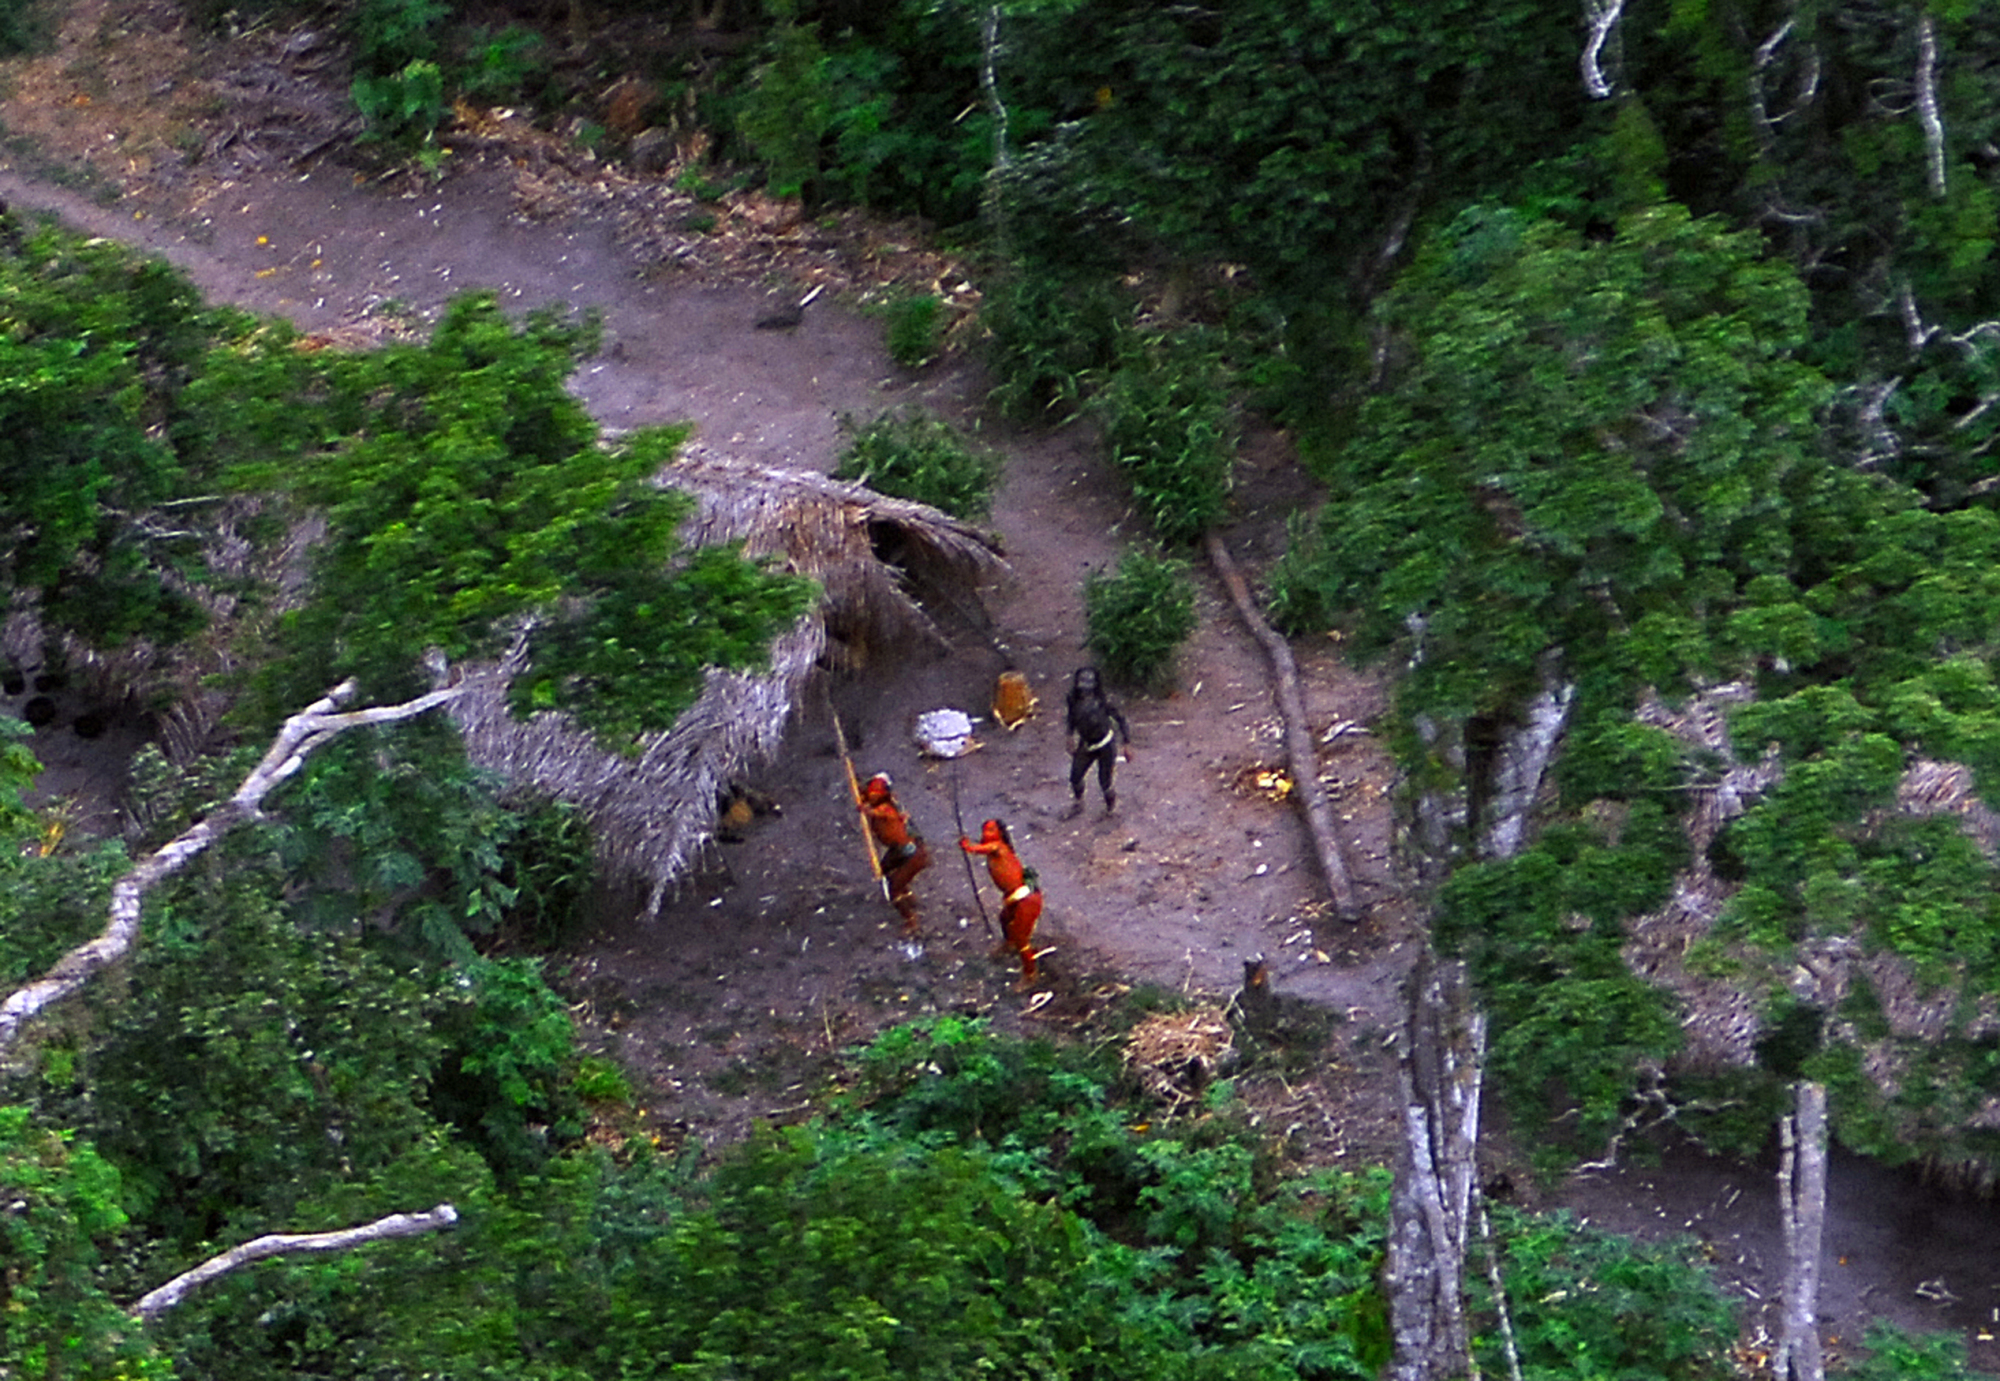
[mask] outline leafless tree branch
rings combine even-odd
[[[1595,1160],[1577,1164],[1571,1173],[1614,1170],[1619,1164],[1619,1155],[1626,1138],[1674,1124],[1686,1132],[1691,1131],[1681,1120],[1681,1114],[1692,1112],[1720,1112],[1739,1106],[1739,1099],[1700,1100],[1676,1104],[1668,1095],[1664,1070],[1654,1064],[1641,1070],[1642,1082],[1631,1094],[1634,1105],[1621,1119],[1607,1141],[1604,1155]],[[1695,1145],[1703,1145],[1699,1136],[1692,1136]],[[1566,1113],[1556,1121],[1568,1120],[1573,1114]]]
[[[264,757],[231,798],[185,832],[139,862],[113,887],[108,926],[99,936],[69,951],[41,978],[13,992],[0,1006],[0,1056],[7,1054],[27,1022],[48,1007],[80,990],[96,973],[127,954],[139,935],[144,895],[156,884],[175,873],[237,824],[259,817],[262,800],[277,786],[298,771],[312,751],[341,732],[357,726],[398,721],[418,716],[459,696],[459,688],[437,690],[405,703],[344,712],[339,709],[357,690],[351,679],[285,722]]]
[[[1787,110],[1775,116],[1769,113],[1765,91],[1765,74],[1773,65],[1793,32],[1794,20],[1788,19],[1754,50],[1749,81],[1749,95],[1753,117],[1767,150],[1775,138],[1776,127],[1809,106],[1815,98],[1820,75],[1819,54],[1808,45],[1803,56],[1804,70],[1795,96]]]
[[[1905,282],[1898,291],[1897,308],[1905,328],[1906,338],[1912,351],[1919,351],[1936,339],[1958,349],[1968,360],[1976,358],[1982,347],[2000,344],[2000,319],[1988,319],[1977,322],[1961,331],[1948,333],[1943,328],[1926,322],[1909,286]]]
[[[1916,303],[1911,289],[1905,284],[1898,295],[1898,308],[1905,327],[1907,341],[1912,352],[1921,350],[1936,333],[1937,329],[1926,324]]]
[[[260,1237],[219,1254],[146,1294],[129,1311],[141,1322],[148,1323],[183,1301],[190,1292],[243,1266],[278,1255],[343,1251],[374,1241],[422,1234],[455,1224],[458,1216],[452,1203],[442,1203],[426,1213],[395,1214],[352,1228],[313,1234],[274,1234]]]
[[[1776,31],[1759,45],[1753,54],[1753,70],[1761,72],[1770,66],[1778,49],[1789,36],[1793,28],[1794,21],[1788,18]]]
[[[1795,211],[1779,204],[1767,189],[1764,198],[1764,205],[1759,214],[1760,218],[1793,225],[1823,223],[1826,214],[1821,210]]]
[[[1901,441],[1885,419],[1886,405],[1900,385],[1901,380],[1893,378],[1858,386],[1856,390],[1862,398],[1862,405],[1857,415],[1857,423],[1866,446],[1856,463],[1856,469],[1871,470],[1898,457],[1901,452]]]
[[[1789,18],[1755,50],[1748,84],[1752,116],[1767,152],[1774,139],[1776,121],[1769,115],[1764,90],[1764,73],[1774,60],[1778,49],[1793,30],[1793,21]]]
[[[1604,99],[1614,94],[1615,88],[1602,72],[1601,61],[1602,51],[1612,34],[1621,16],[1625,0],[1585,0],[1586,18],[1590,31],[1580,62],[1583,81],[1587,93],[1593,98]]]
[[[1918,25],[1918,63],[1915,77],[1917,109],[1924,130],[1928,159],[1928,174],[1932,195],[1942,198],[1946,192],[1944,139],[1945,133],[1936,91],[1937,44],[1934,18],[1927,12],[1920,17]]]

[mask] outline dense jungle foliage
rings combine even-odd
[[[188,0],[202,21],[332,20],[353,43],[353,98],[378,146],[436,167],[453,99],[531,104],[619,154],[594,92],[636,76],[646,122],[707,128],[715,164],[681,176],[924,218],[978,265],[996,405],[1022,417],[1091,417],[1157,538],[1124,579],[1180,590],[1175,554],[1231,514],[1233,448],[1246,415],[1290,429],[1328,494],[1269,583],[1285,626],[1404,664],[1396,726],[1412,803],[1445,801],[1448,832],[1425,839],[1439,944],[1470,959],[1492,1016],[1495,1085],[1593,1155],[1652,1107],[1728,1146],[1759,1144],[1788,1080],[1827,1082],[1839,1138],[1870,1155],[1995,1160],[2000,601],[2000,259],[2000,7],[1987,0],[1634,0],[1619,10],[1498,0],[1242,0],[1172,7],[1121,0],[796,0],[469,6],[442,0]],[[1372,1377],[1384,1353],[1379,1180],[1296,1178],[1218,1093],[1201,1116],[1165,1124],[1086,1054],[1012,1045],[958,1022],[897,1031],[852,1057],[862,1082],[813,1121],[689,1163],[654,1154],[531,961],[485,957],[496,933],[559,941],[589,880],[580,825],[471,772],[441,727],[419,723],[344,740],[312,763],[275,812],[156,898],[119,999],[86,1022],[54,1023],[6,1077],[3,1367],[31,1376],[962,1376]],[[722,551],[674,560],[681,501],[644,483],[678,439],[651,433],[608,448],[562,389],[590,323],[460,301],[429,340],[356,356],[306,350],[280,326],[202,305],[176,276],[109,248],[0,226],[0,584],[77,645],[144,654],[162,686],[185,668],[236,666],[244,743],[346,674],[389,697],[428,683],[411,650],[488,654],[533,620],[517,708],[567,708],[616,742],[673,720],[707,665],[751,665],[811,591]],[[1527,1376],[1728,1376],[1728,1309],[1679,1257],[1507,1215],[1499,1234]],[[233,785],[245,760],[142,767],[142,835],[80,848],[19,804],[28,761],[0,757],[0,953],[16,982],[97,928],[112,878]],[[236,1274],[147,1329],[124,1312],[144,1290],[227,1244],[446,1201],[462,1214],[453,1233]],[[1566,722],[1530,831],[1497,845],[1498,749],[1551,703]],[[1882,1336],[1856,1376],[1959,1376],[1951,1346]],[[1736,1048],[1688,1048],[1692,1005],[1714,990],[1747,998],[1752,1028]],[[1678,970],[1632,964],[1676,895],[1699,896]],[[284,589],[281,538],[307,513],[325,524],[300,598]],[[0,19],[0,49],[33,44],[41,11]],[[914,365],[937,347],[921,322],[897,350]]]

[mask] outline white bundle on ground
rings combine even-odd
[[[946,708],[924,712],[916,720],[916,735],[918,746],[923,753],[940,758],[955,758],[964,755],[979,746],[972,736],[973,720],[965,713],[955,709]]]

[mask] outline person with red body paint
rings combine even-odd
[[[901,809],[893,793],[891,780],[887,774],[881,772],[871,777],[861,789],[860,809],[880,851],[879,867],[891,902],[903,919],[903,934],[912,936],[919,928],[918,908],[913,892],[914,879],[931,861],[923,837],[911,828],[908,814]]]
[[[1019,954],[1022,964],[1022,985],[1033,982],[1038,976],[1037,955],[1032,946],[1033,933],[1044,903],[1035,873],[1021,864],[1004,824],[991,818],[983,823],[981,839],[976,843],[961,835],[960,846],[966,853],[985,855],[991,879],[1003,896],[1001,923],[1005,941],[996,954],[1010,948]]]

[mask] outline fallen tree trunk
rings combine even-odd
[[[1294,792],[1304,813],[1314,847],[1338,914],[1351,922],[1359,916],[1332,806],[1319,779],[1317,754],[1299,686],[1296,665],[1288,642],[1262,617],[1222,540],[1212,531],[1206,537],[1208,555],[1245,624],[1265,650],[1276,678],[1276,697],[1285,728],[1285,742]]]

